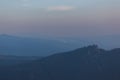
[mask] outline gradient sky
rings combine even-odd
[[[93,36],[116,35],[120,35],[120,0],[0,0],[0,34],[4,34],[21,35],[28,35],[37,36],[41,35],[46,36],[60,37],[87,36]]]

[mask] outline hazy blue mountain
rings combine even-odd
[[[3,34],[4,35],[0,35],[0,54],[12,55],[23,56],[44,56],[48,55],[47,56],[55,53],[68,51],[71,50],[81,47],[93,44],[97,44],[101,47],[107,49],[111,49],[115,47],[120,47],[119,40],[120,42],[120,40],[119,36],[115,35],[117,36],[104,36],[83,38],[49,38],[51,37],[47,38],[33,38],[19,37]]]
[[[57,54],[52,55],[42,59],[43,60],[38,60],[30,62],[32,63],[28,63],[20,65],[18,65],[4,68],[0,68],[2,69],[0,73],[0,80],[120,80],[120,48],[118,48],[111,50],[108,51],[103,49],[98,48],[96,45],[92,45],[94,46],[90,46],[81,48],[71,51],[63,53]]]
[[[72,42],[66,43],[64,42],[66,41],[53,39],[46,39],[42,38],[44,39],[40,38],[42,39],[34,38],[29,38],[19,37],[7,35],[3,34],[5,35],[0,35],[0,54],[12,55],[23,56],[44,56],[59,52],[62,52],[77,48],[79,46],[75,46],[77,45],[70,43]]]
[[[78,45],[81,45],[82,47],[88,45],[96,44],[99,45],[102,48],[109,50],[111,49],[120,47],[120,44],[119,41],[120,41],[120,35],[91,36],[91,37],[89,36],[89,37],[81,37],[80,35],[79,37],[67,38],[67,40],[71,40],[77,43],[78,43]],[[83,45],[81,45],[81,42],[83,43]],[[66,40],[66,39],[65,40]],[[80,44],[79,44],[80,43]]]

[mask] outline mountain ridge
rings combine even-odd
[[[52,80],[119,80],[120,78],[120,52],[119,54],[120,50],[119,47],[116,52],[116,49],[110,50],[106,50],[102,49],[95,45],[90,45],[92,46],[89,46],[77,49],[72,51],[61,53],[56,54],[49,56],[46,57],[40,60],[36,60],[26,64],[22,64],[14,66],[12,66],[6,69],[6,68],[1,70],[0,74],[3,72],[5,74],[0,75],[0,77],[1,80],[10,80],[8,79],[15,80]]]
[[[71,45],[73,44],[67,44],[58,40],[54,40],[41,38],[33,38],[21,37],[13,36],[5,34],[1,34],[0,37],[0,52],[2,56],[2,54],[5,55],[3,54],[7,55],[11,55],[24,56],[45,56],[50,55],[54,53],[62,52],[71,50],[75,48],[76,47]]]

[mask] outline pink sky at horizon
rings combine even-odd
[[[6,2],[5,2],[2,0],[0,2],[1,3],[5,3],[0,6],[0,34],[7,34],[26,35],[35,35],[54,36],[61,36],[65,37],[70,36],[92,36],[116,35],[120,35],[120,9],[119,11],[120,5],[120,1],[118,0],[99,0],[93,1],[95,0],[89,1],[88,0],[82,1],[73,0],[67,1],[60,1],[58,5],[57,0],[52,0],[53,2],[54,3],[47,1],[48,3],[43,2],[45,1],[41,1],[42,4],[43,3],[45,4],[38,6],[38,3],[40,3],[40,1],[37,0],[34,1],[30,0],[25,1],[21,0],[23,2],[17,2],[14,0],[11,1],[11,3],[10,5],[10,1],[6,0]],[[20,5],[25,5],[21,7],[20,6]]]

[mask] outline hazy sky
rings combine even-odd
[[[0,33],[3,34],[23,35],[27,35],[40,36],[38,35],[50,36],[66,37],[66,36],[70,37],[75,36],[96,36],[101,35],[99,36],[106,35],[119,35],[120,33],[120,0],[0,0]]]

